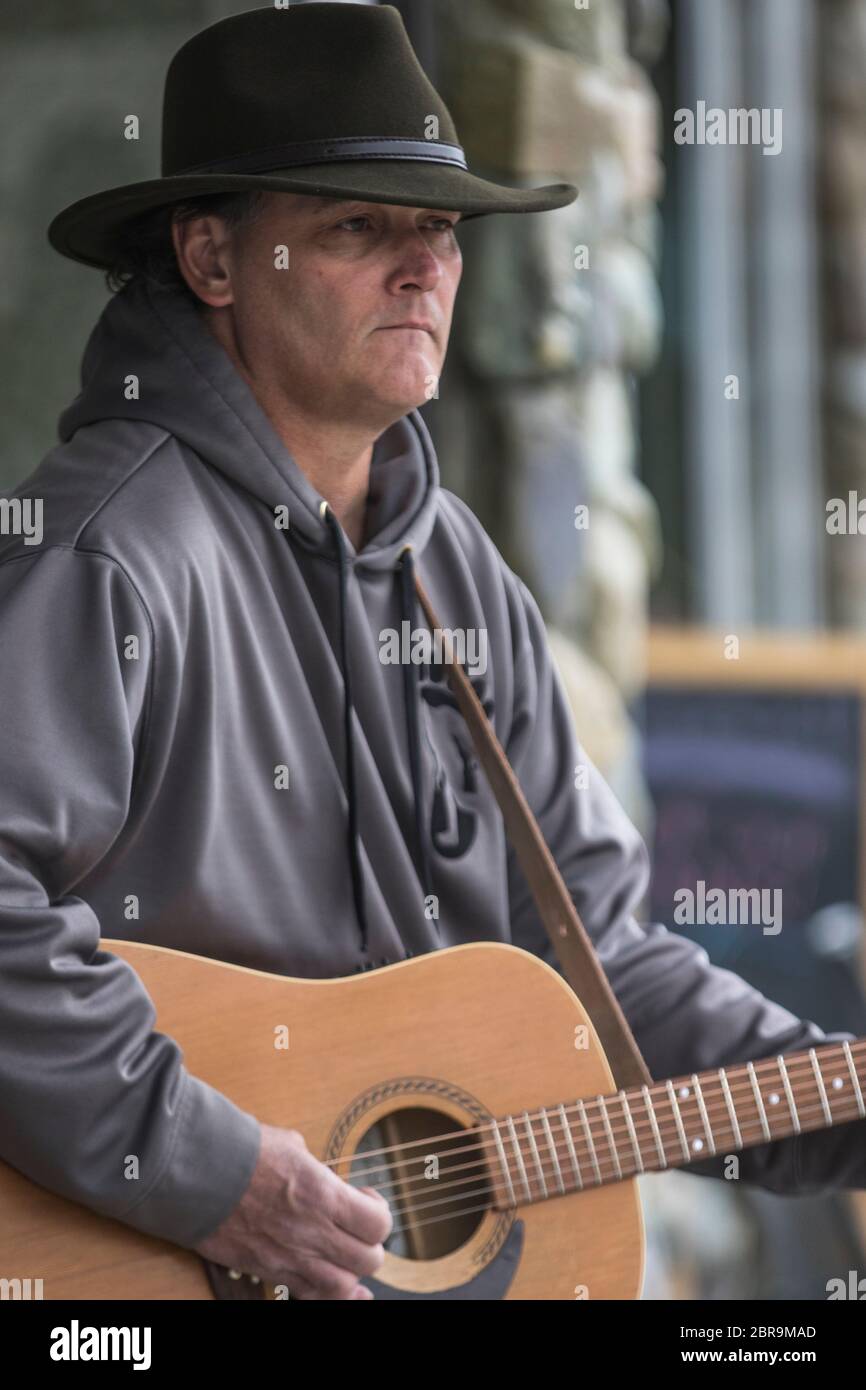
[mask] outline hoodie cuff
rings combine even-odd
[[[866,1190],[866,1120],[857,1119],[829,1129],[806,1132],[796,1137],[794,1144],[794,1168],[797,1196],[821,1196],[837,1190],[852,1191]]]
[[[240,1200],[249,1185],[259,1157],[261,1134],[260,1122],[251,1114],[242,1110],[220,1092],[195,1076],[188,1075],[183,1100],[165,1167],[155,1185],[119,1219],[135,1229],[192,1249],[221,1225]]]

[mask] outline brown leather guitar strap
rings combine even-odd
[[[501,809],[507,833],[533,895],[541,919],[546,927],[565,978],[590,1015],[618,1087],[625,1089],[652,1083],[652,1078],[594,950],[568,890],[508,760],[477,695],[454,653],[448,630],[442,628],[416,572],[416,590],[431,629],[441,631],[451,685],[474,742],[479,757]]]

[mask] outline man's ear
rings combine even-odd
[[[230,257],[231,235],[223,219],[215,215],[206,215],[200,217],[172,222],[171,233],[179,268],[188,286],[204,303],[214,308],[224,307],[234,302]]]

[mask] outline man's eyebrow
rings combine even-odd
[[[332,213],[344,208],[364,202],[361,198],[351,199],[338,199],[334,197],[325,196],[303,195],[308,201],[299,206],[299,210],[315,216],[326,213]]]

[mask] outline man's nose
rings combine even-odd
[[[442,277],[442,267],[440,259],[431,249],[420,233],[414,233],[401,244],[393,274],[401,288],[408,284],[414,284],[423,289],[433,289]]]

